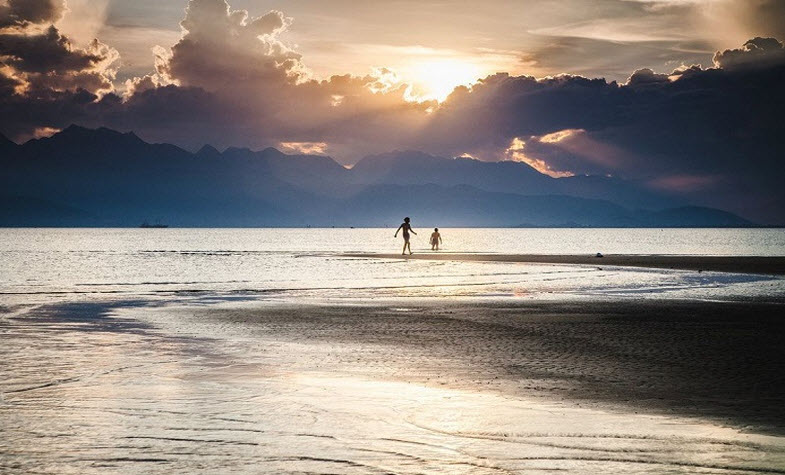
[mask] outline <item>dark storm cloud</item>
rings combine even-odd
[[[0,33],[0,57],[4,57],[4,63],[21,72],[40,73],[61,73],[77,71],[94,67],[105,58],[97,52],[92,53],[85,50],[73,48],[68,39],[61,35],[55,26],[50,26],[43,34],[26,34]]]
[[[33,136],[37,130],[47,128],[62,128],[73,123],[94,123],[100,115],[96,112],[98,96],[83,90],[58,92],[50,90],[39,91],[33,98],[27,95],[18,94],[4,95],[0,104],[0,132],[18,141],[24,140]]]
[[[116,51],[95,39],[83,48],[77,47],[52,24],[60,19],[66,10],[65,1],[10,0],[4,4],[0,4],[0,85],[3,95],[3,103],[16,104],[23,100],[35,98],[48,101],[58,92],[69,91],[84,91],[101,94],[112,90],[115,71],[112,66],[118,56]],[[40,104],[31,104],[30,109],[35,110]]]
[[[15,92],[17,88],[22,86],[24,84],[22,82],[14,78],[0,74],[0,97],[4,98],[11,97]],[[5,66],[0,62],[0,70]]]
[[[8,0],[0,3],[0,28],[11,27],[25,27],[31,24],[40,24],[53,23],[59,20],[66,11],[64,0]]]

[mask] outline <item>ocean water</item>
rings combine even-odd
[[[0,229],[0,294],[6,303],[56,301],[69,298],[245,297],[274,299],[463,296],[516,297],[559,295],[683,295],[686,290],[693,297],[752,296],[779,291],[783,279],[757,276],[655,270],[504,263],[387,260],[343,257],[346,252],[398,252],[403,242],[393,237],[394,229]],[[444,252],[478,253],[585,254],[603,253],[634,254],[785,256],[785,229],[442,229]],[[422,228],[411,244],[415,253],[431,253],[427,241],[430,229]]]

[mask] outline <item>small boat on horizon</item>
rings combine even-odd
[[[163,224],[159,223],[151,224],[146,221],[139,226],[141,228],[167,228],[170,226]]]

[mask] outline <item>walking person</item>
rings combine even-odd
[[[412,230],[410,223],[410,217],[405,217],[403,223],[399,227],[395,234],[396,239],[399,231],[403,231],[403,235],[404,243],[402,255],[405,255],[407,248],[408,248],[410,256],[412,253],[410,243],[410,232],[415,235],[418,234]]]

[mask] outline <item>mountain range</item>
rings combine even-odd
[[[366,157],[350,169],[323,155],[287,155],[272,147],[259,151],[232,147],[221,152],[207,144],[195,154],[170,144],[150,144],[131,133],[71,126],[53,135],[18,145],[0,135],[0,226],[137,226],[144,221],[160,221],[176,227],[260,226],[395,226],[407,215],[420,225],[450,227],[566,226],[571,227],[738,227],[754,225],[742,217],[717,209],[691,206],[675,197],[649,190],[640,183],[599,176],[550,177],[519,161],[485,162],[469,158],[443,158],[415,151],[400,151]]]

